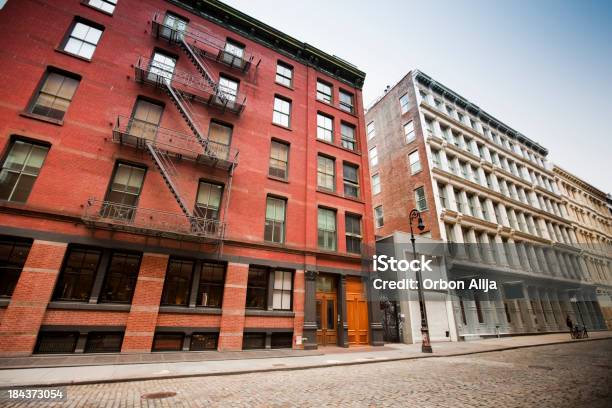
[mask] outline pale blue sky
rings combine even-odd
[[[527,0],[498,1],[420,0],[390,1],[315,0],[296,2],[273,0],[224,0],[230,5],[296,38],[349,61],[367,73],[364,94],[365,104],[375,99],[387,85],[393,85],[410,70],[417,68],[454,90],[510,126],[549,149],[549,159],[606,192],[612,192],[612,134],[609,124],[612,120],[612,1],[581,1]]]

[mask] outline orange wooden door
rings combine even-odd
[[[346,283],[347,314],[348,330],[348,338],[349,344],[358,345],[368,344],[369,337],[368,322],[368,308],[363,281],[359,278],[347,278]]]

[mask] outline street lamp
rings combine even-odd
[[[422,348],[422,352],[427,353],[432,353],[433,351],[430,342],[428,326],[428,322],[424,297],[423,292],[422,278],[420,268],[416,272],[418,288],[418,294],[420,307],[421,317]],[[414,259],[416,260],[417,258],[414,233],[413,232],[413,220],[417,219],[417,227],[419,231],[423,231],[425,227],[419,211],[415,209],[412,209],[409,215],[410,233]]]

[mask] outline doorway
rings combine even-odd
[[[367,345],[369,341],[368,314],[368,306],[365,291],[364,284],[361,278],[357,277],[346,277],[346,302],[348,329],[348,339],[349,345]]]
[[[320,275],[317,277],[316,290],[316,312],[317,334],[317,344],[320,346],[333,345],[337,345],[338,337],[338,322],[339,318],[337,300],[337,291],[336,280],[333,276],[327,275]]]

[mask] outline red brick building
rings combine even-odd
[[[0,143],[2,147],[0,184],[0,354],[4,355],[83,352],[134,352],[285,347],[315,348],[319,345],[382,344],[378,308],[368,308],[366,254],[374,242],[361,89],[365,74],[349,63],[288,36],[218,1],[25,0],[8,2],[0,12],[0,76]]]

